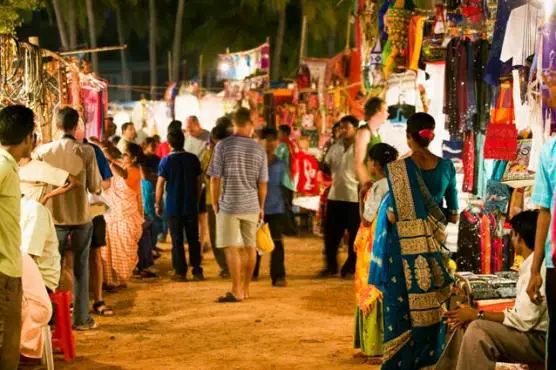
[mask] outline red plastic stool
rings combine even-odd
[[[50,299],[55,306],[55,314],[56,314],[54,331],[52,333],[52,348],[59,350],[64,354],[64,358],[66,362],[71,362],[76,358],[75,341],[72,331],[72,322],[70,310],[71,294],[70,292],[57,292],[50,294]]]

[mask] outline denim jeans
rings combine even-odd
[[[59,249],[62,256],[66,250],[71,249],[73,253],[74,287],[73,297],[74,301],[73,324],[75,326],[87,324],[91,319],[89,315],[88,305],[89,299],[89,254],[92,237],[93,227],[92,223],[75,226],[56,226],[56,231],[59,242]]]
[[[22,294],[22,282],[21,278],[15,278],[0,273],[0,370],[14,370],[18,368],[20,355],[21,314]]]

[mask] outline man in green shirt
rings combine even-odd
[[[295,149],[294,145],[290,139],[291,131],[291,127],[287,125],[280,125],[278,132],[280,143],[276,150],[276,157],[281,160],[286,164],[286,170],[284,173],[282,180],[282,191],[285,204],[284,235],[291,236],[297,235],[297,227],[294,215],[292,210],[294,193],[296,190],[296,185],[294,180],[292,177],[292,159]]]
[[[0,370],[10,370],[17,369],[19,364],[20,350],[21,320],[22,286],[21,279],[22,273],[20,245],[21,241],[20,216],[21,193],[17,162],[24,157],[30,157],[35,143],[34,130],[34,115],[31,110],[23,106],[14,105],[5,108],[0,111],[0,221],[0,274]]]

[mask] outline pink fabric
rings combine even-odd
[[[81,96],[83,107],[83,119],[85,127],[85,138],[95,137],[100,138],[101,136],[101,123],[100,119],[101,115],[100,106],[101,98],[99,93],[97,90],[88,88],[81,88]]]
[[[22,253],[22,264],[23,268],[22,283],[23,289],[22,312],[21,349],[21,354],[30,358],[42,358],[43,344],[44,339],[41,332],[43,326],[47,325],[52,315],[52,305],[38,267],[30,256],[26,253]]]

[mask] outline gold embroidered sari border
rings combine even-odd
[[[407,172],[407,166],[405,160],[399,160],[388,165],[389,174],[391,185],[391,189],[393,193],[399,218],[401,220],[411,220],[416,218],[416,212],[409,178]]]
[[[384,362],[390,359],[406,345],[410,340],[412,334],[410,330],[409,330],[404,333],[396,338],[384,344]]]

